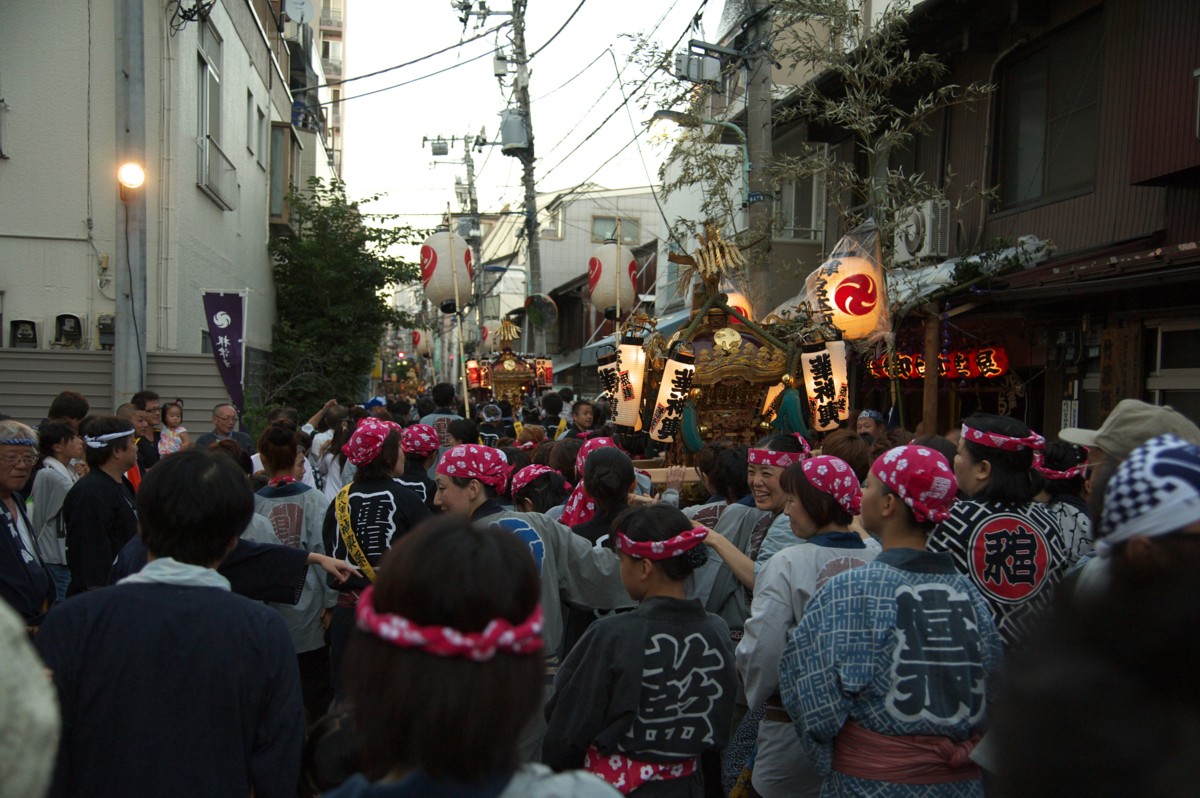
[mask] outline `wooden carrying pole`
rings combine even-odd
[[[922,419],[922,433],[928,435],[938,435],[938,378],[940,319],[935,305],[930,304],[925,307],[924,330],[925,334],[924,345],[925,372],[924,381]]]

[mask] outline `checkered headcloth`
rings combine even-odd
[[[1136,536],[1154,537],[1171,533],[1200,520],[1200,447],[1174,435],[1163,435],[1150,440],[1133,450],[1120,465],[1106,486],[1097,547],[1102,555],[1109,553],[1113,546]]]

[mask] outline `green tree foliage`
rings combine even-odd
[[[261,397],[264,405],[287,403],[300,409],[302,418],[332,396],[347,401],[361,401],[388,325],[409,326],[412,320],[387,306],[385,289],[419,280],[419,266],[392,254],[395,246],[420,242],[423,231],[394,223],[395,216],[364,213],[360,207],[378,199],[378,195],[357,201],[348,200],[343,182],[311,178],[305,191],[292,190],[289,196],[293,234],[272,239],[277,318],[273,333],[272,363]]]

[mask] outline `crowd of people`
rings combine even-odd
[[[375,796],[971,796],[1193,794],[1199,651],[1188,630],[1200,613],[1194,582],[1200,543],[1200,428],[1174,409],[1122,400],[1097,430],[1067,428],[1050,442],[1015,418],[975,412],[947,435],[912,436],[872,409],[830,434],[772,433],[750,446],[716,440],[693,457],[702,500],[678,465],[657,481],[640,468],[645,436],[624,435],[608,422],[608,406],[550,392],[518,409],[500,401],[467,408],[447,383],[412,402],[395,395],[354,407],[331,400],[304,422],[294,408],[274,408],[257,438],[241,430],[235,406],[216,405],[210,431],[186,430],[182,404],[142,390],[113,415],[91,414],[85,396],[60,393],[37,428],[0,417],[0,638],[0,796]]]

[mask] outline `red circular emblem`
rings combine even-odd
[[[834,304],[841,312],[854,316],[862,316],[871,312],[876,306],[878,299],[876,283],[869,275],[859,274],[848,277],[839,284],[834,293]]]
[[[1014,515],[1002,514],[991,517],[979,526],[972,535],[968,552],[972,577],[980,589],[989,596],[1003,602],[1018,603],[1028,599],[1039,590],[1049,573],[1049,548],[1042,532],[1031,526],[1027,519]]]
[[[433,247],[426,245],[422,245],[420,251],[420,264],[423,283],[428,284],[437,266],[437,255],[436,251]]]

